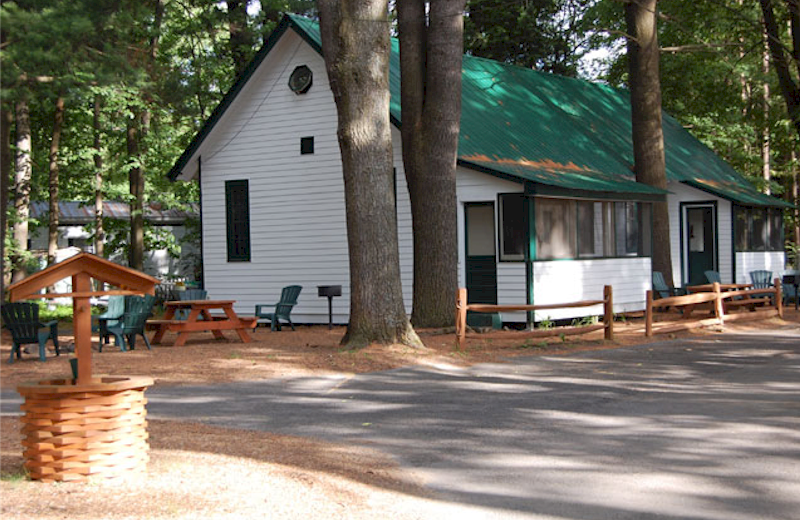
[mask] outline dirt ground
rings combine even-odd
[[[434,518],[440,505],[424,491],[424,483],[382,454],[364,447],[332,444],[314,440],[170,421],[149,422],[151,457],[147,475],[128,478],[125,483],[96,481],[88,484],[43,484],[27,481],[23,467],[17,417],[0,418],[0,515],[4,518],[76,519],[169,518],[400,518]],[[465,349],[457,351],[453,332],[420,331],[427,349],[413,349],[402,346],[372,346],[354,353],[338,347],[345,328],[328,329],[324,326],[298,327],[297,331],[270,332],[266,327],[255,330],[252,343],[242,344],[238,340],[218,341],[200,332],[183,347],[173,347],[174,336],[167,335],[164,343],[148,351],[141,342],[134,351],[121,352],[112,345],[93,355],[94,374],[153,376],[156,385],[210,384],[242,380],[337,373],[361,373],[412,365],[468,365],[481,362],[512,362],[515,356],[567,354],[578,351],[640,344],[688,335],[720,335],[707,329],[645,338],[642,318],[632,318],[615,324],[615,341],[603,341],[601,330],[584,336],[542,339],[469,338]],[[67,352],[56,358],[51,351],[45,364],[33,353],[9,365],[10,339],[4,330],[0,350],[0,386],[11,391],[21,382],[66,377],[70,374]],[[800,313],[789,308],[783,320],[739,321],[726,325],[726,333],[787,328],[800,332]],[[73,339],[66,330],[59,337],[62,344],[69,345]]]

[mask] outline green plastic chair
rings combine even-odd
[[[668,286],[662,273],[658,271],[652,271],[652,281],[653,289],[659,298],[666,298],[672,296],[685,295],[687,291],[683,288],[676,288]]]
[[[772,271],[764,270],[754,270],[749,273],[754,289],[763,289],[772,287]]]
[[[187,289],[183,291],[176,291],[177,296],[179,301],[184,301],[203,300],[207,299],[207,291],[200,289]],[[184,320],[188,319],[189,313],[189,309],[177,309],[173,319],[180,320]],[[203,319],[202,315],[198,319]]]
[[[751,280],[754,289],[765,289],[773,287],[772,279],[773,271],[763,270],[754,270],[749,273]],[[773,303],[775,299],[770,296]]]
[[[785,305],[789,303],[789,301],[793,299],[795,303],[796,309],[798,305],[798,292],[795,288],[794,283],[800,282],[800,272],[794,271],[786,271],[782,278],[782,287],[784,303]]]
[[[4,325],[11,333],[13,342],[9,363],[13,363],[15,354],[17,359],[21,359],[21,346],[26,344],[39,343],[39,358],[42,362],[46,361],[46,343],[48,339],[52,340],[55,349],[56,355],[60,355],[58,336],[57,321],[52,321],[45,323],[39,322],[39,305],[35,303],[24,302],[4,303],[0,309]],[[41,331],[42,327],[47,330]]]
[[[706,270],[708,271],[704,271],[704,274],[709,283],[722,283],[721,278],[719,272],[712,270]]]
[[[125,296],[109,296],[106,312],[96,316],[97,320],[97,326],[92,329],[98,332],[100,341],[102,343],[108,344],[110,335],[107,330],[108,326],[118,326],[119,320],[125,312]]]
[[[290,318],[290,314],[296,303],[303,286],[295,285],[283,287],[279,303],[270,305],[260,304],[255,306],[255,315],[259,318],[270,320],[271,326],[271,330],[281,330],[280,319],[285,320],[290,326],[294,332],[295,328]],[[261,309],[268,307],[275,307],[274,312],[265,312]]]
[[[151,346],[144,332],[145,327],[145,323],[151,313],[152,308],[155,302],[155,297],[151,295],[145,295],[143,296],[130,296],[126,298],[126,308],[125,312],[119,320],[117,325],[108,327],[107,331],[115,337],[115,343],[119,345],[121,351],[134,350],[135,346],[136,335],[141,335],[149,351],[152,350]],[[101,341],[99,348],[101,353],[103,345]],[[128,341],[126,345],[126,337]]]

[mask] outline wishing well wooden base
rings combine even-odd
[[[32,479],[47,482],[84,480],[95,477],[113,478],[144,470],[148,461],[148,440],[144,391],[154,383],[150,377],[101,376],[92,378],[90,382],[78,385],[71,379],[42,381],[18,386],[18,392],[26,399],[21,408],[25,414],[21,417],[25,465]]]

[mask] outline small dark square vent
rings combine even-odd
[[[305,137],[301,138],[301,154],[314,154],[314,136],[311,137]]]

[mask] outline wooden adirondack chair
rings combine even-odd
[[[295,328],[290,318],[290,314],[293,307],[297,304],[297,300],[302,289],[302,286],[294,285],[283,288],[279,302],[271,305],[261,304],[255,306],[255,314],[257,317],[269,320],[271,324],[271,330],[281,330],[280,320],[283,319],[290,325],[294,332]],[[274,312],[265,312],[261,309],[268,307],[275,307]]]
[[[39,358],[42,362],[46,361],[46,343],[48,339],[52,340],[55,349],[56,355],[60,355],[58,339],[57,321],[52,321],[45,323],[39,322],[39,307],[37,303],[18,302],[16,303],[4,303],[1,310],[4,326],[11,332],[13,343],[9,363],[13,363],[15,352],[17,359],[21,358],[21,346],[25,344],[38,343],[39,347]],[[41,331],[42,327],[47,330]]]
[[[143,296],[130,296],[126,298],[126,308],[125,312],[119,320],[117,325],[108,327],[107,332],[115,336],[116,343],[120,346],[121,351],[131,350],[135,349],[135,336],[141,335],[149,351],[151,346],[144,332],[145,323],[150,314],[155,301],[155,297],[151,295],[145,295]],[[102,351],[103,343],[101,342],[99,346],[100,353]],[[128,340],[128,345],[126,345],[126,337]]]

